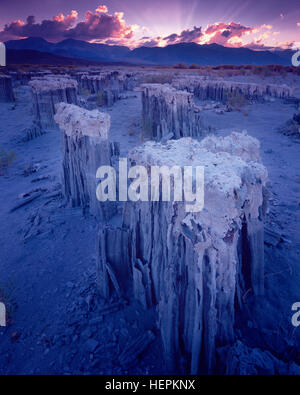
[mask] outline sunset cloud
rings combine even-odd
[[[194,29],[188,29],[184,30],[179,34],[174,33],[162,39],[165,41],[166,45],[171,44],[194,42],[200,44],[209,44],[216,43],[221,45],[234,46],[241,40],[236,40],[247,34],[253,33],[259,31],[259,29],[255,27],[250,27],[244,26],[238,23],[232,22],[228,23],[219,22],[207,26],[204,30],[200,27],[194,27]],[[264,25],[264,29],[269,29],[273,26],[268,25]]]
[[[259,35],[256,37],[257,45],[267,39],[272,33],[272,25],[268,24],[264,24],[257,27],[247,26],[234,22],[227,23],[221,22],[217,22],[217,23],[209,25],[204,29],[196,26],[192,29],[186,29],[178,33],[174,33],[162,38],[163,37],[143,37],[139,42],[139,46],[146,46],[150,47],[155,46],[163,46],[182,43],[189,43],[193,42],[199,44],[209,44],[216,43],[220,45],[234,47],[246,46],[247,42],[251,42],[251,35]],[[246,42],[245,38],[249,39]]]
[[[17,19],[5,25],[0,34],[0,41],[5,41],[30,37],[41,37],[49,41],[56,42],[68,38],[112,45],[123,45],[133,48],[142,46],[151,47],[162,47],[169,45],[184,43],[210,44],[214,43],[229,47],[244,47],[258,50],[263,49],[272,49],[281,44],[275,37],[282,34],[279,30],[273,31],[273,26],[267,22],[258,26],[249,26],[234,21],[227,23],[221,21],[205,26],[196,26],[179,31],[168,30],[171,34],[160,35],[160,31],[150,26],[127,24],[123,12],[110,13],[107,5],[99,4],[94,11],[86,11],[84,15],[81,8],[81,15],[74,9],[68,14],[59,13],[51,19],[45,19],[41,21],[36,21],[35,16],[28,16],[25,21]],[[294,43],[286,41],[282,43],[283,48],[291,47]],[[283,35],[282,41],[291,38]],[[300,28],[300,21],[296,25]],[[294,29],[298,28],[294,24]]]
[[[108,13],[108,9],[106,5],[100,5],[96,8],[95,12],[100,13]]]
[[[40,23],[35,23],[35,16],[28,16],[26,22],[20,21],[22,20],[17,20],[5,25],[4,29],[0,33],[0,40],[5,41],[11,39],[25,38],[30,36],[46,38],[50,40],[55,40],[64,37],[64,32],[71,27],[76,20],[77,20],[78,14],[74,9],[70,14],[65,16],[61,13],[53,18],[52,20],[44,20]]]
[[[195,42],[199,41],[200,37],[203,35],[201,27],[198,27],[194,26],[194,29],[188,29],[184,30],[179,34],[172,34],[162,39],[165,40],[167,44],[184,43],[191,42]]]
[[[205,29],[202,41],[203,41],[207,44],[217,43],[217,44],[225,46],[239,46],[240,43],[242,43],[241,39],[244,35],[248,35],[256,32],[259,30],[255,27],[245,26],[239,23],[231,22],[228,24],[221,22],[219,22],[212,25],[210,25]]]
[[[131,39],[135,30],[137,29],[137,25],[128,25],[125,20],[123,12],[116,12],[110,15],[106,5],[100,5],[96,8],[95,13],[87,11],[85,15],[85,20],[78,22],[78,12],[73,9],[69,15],[65,15],[61,13],[49,20],[44,20],[40,23],[35,23],[35,16],[29,16],[25,22],[17,20],[5,25],[4,29],[0,33],[0,41],[6,41],[12,39],[26,38],[31,36],[44,38],[53,41],[58,41],[67,38],[71,38],[90,41],[107,39],[111,38],[122,39]]]
[[[76,20],[78,16],[78,12],[76,10],[72,10],[70,15],[65,15],[61,13],[54,17],[53,20],[56,21],[60,22],[64,22],[65,26],[67,27],[72,25],[75,20],[76,22]]]
[[[107,13],[93,13],[89,11],[86,13],[86,17],[85,21],[77,23],[78,24],[74,27],[66,30],[64,34],[66,37],[88,41],[98,39],[119,38],[117,39],[125,38],[129,39],[132,38],[136,25],[127,25],[122,12],[115,12],[113,16]]]
[[[276,41],[271,45],[266,45],[263,41],[262,39],[255,39],[255,40],[248,44],[243,46],[252,50],[271,50],[269,51],[277,50],[294,49],[295,47],[295,43],[294,41],[290,41],[280,42]]]

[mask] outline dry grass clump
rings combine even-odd
[[[241,111],[249,102],[247,98],[241,93],[237,91],[238,92],[233,92],[228,94],[227,100],[226,103],[230,110],[239,111]]]
[[[294,136],[298,138],[300,137],[300,113],[296,114],[294,114],[293,118],[286,123],[280,130],[283,134],[290,136]]]
[[[249,66],[240,66],[243,70],[247,71],[247,74],[252,74],[260,76],[265,77],[280,75],[283,77],[287,75],[287,74],[291,74],[300,76],[300,69],[299,67],[289,66],[278,65],[274,65],[256,66],[251,65]]]
[[[300,67],[277,65],[266,65],[262,66],[254,65],[223,65],[213,66],[192,64],[189,66],[183,63],[178,64],[173,66],[173,68],[187,70],[197,70],[200,75],[208,76],[221,77],[232,77],[241,75],[246,76],[254,75],[262,77],[262,78],[279,75],[283,77],[289,74],[296,75],[300,76]]]
[[[184,62],[180,62],[172,67],[176,68],[174,69],[188,69],[188,67]]]

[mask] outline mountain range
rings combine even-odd
[[[26,39],[7,41],[5,44],[8,51],[8,61],[13,58],[18,64],[18,53],[26,63],[25,59],[28,55],[28,59],[27,63],[36,63],[30,57],[34,55],[38,64],[39,53],[41,60],[48,53],[48,63],[53,64],[65,64],[69,62],[72,64],[76,63],[76,59],[80,59],[79,64],[92,63],[121,63],[143,65],[173,65],[180,62],[184,62],[188,65],[192,64],[205,65],[241,65],[245,64],[254,65],[267,65],[272,64],[287,65],[291,65],[291,59],[294,51],[290,50],[262,51],[256,51],[246,48],[232,48],[226,47],[216,44],[209,44],[201,45],[194,43],[185,43],[170,45],[163,47],[139,47],[132,50],[125,46],[90,43],[84,41],[69,39],[56,43],[51,43],[40,37],[30,37]]]

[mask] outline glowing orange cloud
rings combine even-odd
[[[72,10],[70,15],[63,16],[65,15],[61,13],[54,17],[53,20],[59,22],[63,23],[64,21],[67,25],[71,25],[76,20],[78,16],[78,12],[76,10]]]
[[[106,5],[99,5],[96,9],[95,11],[98,13],[108,13],[108,9]]]

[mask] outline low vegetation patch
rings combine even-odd
[[[241,111],[245,106],[249,104],[249,102],[248,100],[242,93],[238,92],[234,92],[229,94],[228,95],[226,103],[229,108],[230,109],[236,111]]]
[[[179,69],[188,69],[188,67],[185,63],[181,62],[177,63],[179,64],[174,65],[174,68]]]
[[[286,123],[280,130],[283,134],[300,138],[300,113],[296,114],[294,114],[293,118]]]

